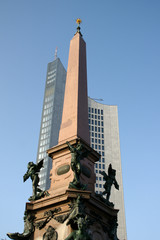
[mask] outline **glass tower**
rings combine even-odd
[[[40,180],[39,184],[41,189],[46,190],[44,189],[49,189],[50,185],[50,179],[49,179],[51,167],[52,167],[52,163],[51,159],[47,156],[46,151],[48,149],[57,144],[58,140],[59,132],[61,121],[63,105],[65,87],[66,75],[66,71],[63,66],[59,58],[58,58],[52,62],[48,63],[48,64],[45,89],[43,107],[41,120],[41,124],[39,140],[37,158],[37,162],[38,162],[42,159],[44,159],[44,168],[41,169],[39,176],[40,176]]]

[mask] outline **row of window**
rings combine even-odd
[[[50,137],[50,133],[46,132],[48,133],[41,134],[41,140],[45,139]]]
[[[88,121],[88,123],[93,125],[104,126],[103,121],[99,122],[101,121],[94,120],[89,118]]]
[[[101,169],[105,169],[105,164],[97,163],[96,162],[95,167]]]
[[[43,122],[49,121],[52,117],[51,113],[50,115],[43,117]]]
[[[40,141],[40,146],[41,146],[45,145],[49,143],[49,139],[45,139],[45,140]]]
[[[91,126],[89,124],[89,130],[97,132],[97,131],[100,132],[104,133],[104,128],[97,127]]]
[[[104,119],[103,116],[97,115],[99,116],[92,114],[90,114],[89,112],[88,117],[94,119],[103,120]]]
[[[48,81],[47,80],[47,84],[49,84],[55,81],[55,78],[52,79]]]
[[[91,142],[94,143],[94,142],[100,144],[104,144],[104,140],[102,139],[103,140],[95,138],[91,138]]]
[[[49,147],[49,145],[45,145],[47,146],[40,147],[39,150],[40,153],[46,151]]]
[[[47,155],[47,153],[45,151],[44,153],[40,153],[38,158],[40,159],[38,160],[44,159]],[[42,169],[43,171],[43,168]]]
[[[49,108],[53,106],[53,102],[49,102],[51,103],[48,103],[44,105],[44,109],[45,109]]]
[[[100,114],[103,115],[103,110],[101,109],[102,110],[98,109],[94,108],[96,109],[89,107],[88,110],[89,114],[90,113]]]
[[[46,122],[42,124],[42,128],[44,128],[51,125],[51,120],[47,121]]]
[[[96,187],[99,188],[103,188],[103,184],[97,184],[96,182]]]
[[[56,73],[53,74],[47,77],[49,79],[50,79],[56,76]]]
[[[48,72],[48,75],[52,75],[51,74],[56,72],[56,69],[53,70]]]
[[[96,151],[97,149],[100,150],[104,150],[104,145],[101,146],[101,145],[94,144],[96,145],[92,144],[92,149],[93,147]]]
[[[91,132],[90,135],[92,137],[98,138],[96,137],[100,138],[104,138],[104,134],[97,133]]]
[[[42,129],[41,132],[42,134],[45,133],[49,132],[51,128],[51,126],[49,126],[47,127]]]
[[[44,116],[50,114],[52,112],[52,108],[47,108],[49,109],[44,110],[43,114]]]

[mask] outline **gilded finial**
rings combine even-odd
[[[80,25],[82,21],[79,17],[78,19],[77,17],[76,22],[78,25],[76,34],[77,33],[78,33],[82,36],[81,32],[80,31]]]

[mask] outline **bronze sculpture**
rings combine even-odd
[[[25,182],[28,178],[31,178],[32,182],[32,186],[33,194],[29,199],[31,202],[31,200],[35,200],[40,199],[40,198],[46,196],[44,195],[48,195],[48,192],[46,191],[42,191],[39,187],[38,189],[39,178],[38,174],[40,171],[40,170],[43,166],[43,160],[44,162],[43,158],[38,164],[34,164],[33,162],[29,162],[27,167],[27,171],[23,177],[23,181]]]
[[[70,183],[69,187],[72,188],[81,189],[85,189],[86,187],[86,185],[84,185],[81,183],[80,182],[80,176],[82,169],[81,170],[81,165],[80,161],[84,158],[88,156],[89,151],[85,149],[85,151],[83,145],[80,143],[75,146],[76,147],[72,146],[68,141],[66,142],[71,153],[71,168],[74,174],[74,178],[72,182]]]
[[[100,171],[101,176],[102,175],[103,175],[105,182],[104,187],[105,191],[101,193],[103,194],[101,195],[103,195],[107,194],[106,199],[107,203],[110,203],[109,200],[111,192],[111,188],[114,183],[115,188],[118,190],[119,190],[119,186],[117,182],[115,177],[116,175],[116,170],[114,169],[112,169],[112,165],[110,164],[108,168],[108,175],[103,171],[104,172]]]

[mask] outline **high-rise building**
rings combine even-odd
[[[88,117],[90,133],[90,143],[91,147],[101,154],[100,160],[95,164],[96,182],[95,191],[99,193],[103,192],[104,188],[103,187],[104,184],[103,177],[99,172],[100,170],[107,172],[109,164],[111,163],[113,168],[116,169],[116,178],[119,185],[119,191],[113,188],[112,189],[111,197],[111,201],[115,203],[115,208],[119,209],[118,218],[118,236],[120,240],[127,240],[126,232],[125,213],[124,207],[123,190],[122,175],[121,164],[120,147],[119,136],[118,117],[117,106],[112,106],[99,103],[88,97]],[[46,83],[42,115],[40,134],[39,141],[37,158],[37,162],[44,158],[44,167],[40,173],[40,181],[39,186],[44,190],[49,189],[50,183],[50,171],[52,167],[50,158],[46,154],[46,150],[58,144],[59,129],[60,129],[63,105],[65,87],[66,75],[66,71],[63,66],[58,57],[56,60],[48,64]]]
[[[112,186],[111,201],[115,204],[115,208],[119,209],[118,218],[118,236],[120,240],[126,240],[127,238],[126,230],[125,215],[124,203],[123,194],[122,171],[121,166],[121,162],[120,147],[119,136],[118,115],[117,106],[105,105],[97,102],[90,98],[88,98],[88,103],[89,113],[88,117],[90,133],[90,144],[92,148],[99,152],[101,156],[100,160],[95,165],[96,180],[96,184],[95,189],[96,193],[102,193],[104,190],[103,186],[104,184],[103,177],[100,173],[101,170],[107,172],[109,164],[111,163],[113,168],[116,169],[116,179],[119,184],[119,192]]]
[[[63,106],[66,75],[66,71],[63,66],[59,58],[58,58],[48,64],[46,80],[45,91],[43,105],[42,115],[41,120],[41,124],[39,140],[37,158],[37,162],[38,162],[42,159],[44,159],[44,167],[40,172],[40,180],[39,184],[41,189],[46,190],[44,189],[49,189],[50,183],[49,177],[50,175],[50,171],[52,166],[52,162],[50,158],[47,156],[46,151],[48,149],[55,145],[57,145],[58,141],[59,131],[61,122]]]

